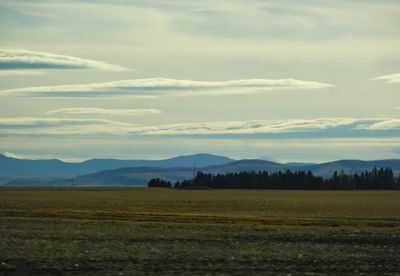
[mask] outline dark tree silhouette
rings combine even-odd
[[[151,179],[148,183],[148,187],[157,187],[170,188],[172,187],[171,182],[159,179],[160,178],[155,178]]]
[[[346,174],[342,171],[339,173],[335,171],[331,178],[325,179],[319,176],[315,176],[311,171],[301,171],[293,172],[289,170],[284,172],[280,171],[270,173],[266,171],[260,172],[247,172],[220,174],[215,175],[198,172],[195,178],[190,180],[178,181],[174,184],[174,188],[187,188],[206,187],[218,189],[284,189],[321,190],[339,190],[386,189],[400,189],[400,176],[395,177],[391,168],[375,168],[370,171],[365,171],[360,174],[356,173]],[[150,180],[148,187],[171,187],[171,183],[157,178]]]

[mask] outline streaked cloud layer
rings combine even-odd
[[[322,119],[302,120],[297,119],[287,120],[264,120],[242,121],[227,121],[215,122],[193,123],[173,124],[150,127],[145,127],[133,129],[130,133],[134,133],[148,135],[218,135],[222,134],[226,135],[233,134],[253,134],[266,133],[273,134],[280,133],[311,132],[320,131],[341,126],[351,125],[355,123],[360,123],[369,122],[369,120],[360,120],[348,118],[320,118]]]
[[[389,83],[399,83],[400,81],[400,73],[396,74],[386,75],[374,78],[373,80],[383,80],[388,82]]]
[[[27,70],[55,70],[53,69],[62,70],[94,70],[117,71],[127,70],[120,66],[110,64],[103,62],[86,59],[64,55],[52,54],[53,53],[40,52],[22,49],[14,49],[0,48],[0,70],[12,71],[15,70],[21,70],[21,73],[27,72]]]
[[[373,124],[367,125],[362,125],[358,127],[359,129],[374,130],[385,130],[400,129],[400,118],[396,118],[392,119],[388,119],[374,122]]]
[[[290,90],[294,89],[302,90],[319,89],[333,87],[333,85],[314,81],[308,81],[292,79],[248,79],[225,81],[206,81],[182,80],[163,78],[151,78],[149,79],[139,79],[87,84],[34,87],[11,89],[1,91],[2,94],[8,94],[28,96],[67,97],[79,97],[96,96],[100,97],[107,96],[125,96],[129,95],[134,96],[153,96],[170,95],[181,96],[200,95],[204,94],[209,95],[221,95],[244,94],[261,92],[275,90]]]
[[[129,123],[103,119],[94,119],[90,118],[86,119],[78,118],[71,119],[65,118],[0,118],[0,135],[80,135],[97,134],[113,136],[117,135],[146,136],[210,136],[221,135],[227,138],[231,135],[244,135],[249,136],[261,134],[268,134],[274,137],[278,134],[289,134],[293,137],[300,133],[305,139],[318,137],[321,134],[325,134],[324,137],[339,137],[380,136],[388,131],[394,131],[392,134],[400,136],[400,118],[321,118],[305,120],[300,119],[282,120],[260,120],[238,121],[217,121],[211,122],[189,123],[170,124],[150,126],[142,126]]]
[[[97,119],[89,118],[85,119],[81,118],[44,118],[22,117],[20,118],[0,118],[0,135],[41,135],[39,136],[56,135],[60,136],[71,135],[106,134],[110,135],[115,134],[121,134],[123,129],[133,126],[130,124],[104,119]]]
[[[47,115],[65,115],[69,116],[90,115],[104,115],[127,116],[139,116],[156,114],[160,114],[162,112],[158,109],[112,109],[96,108],[89,107],[85,108],[65,108],[61,109],[53,110],[46,112]]]
[[[69,159],[105,156],[119,158],[155,158],[202,152],[218,153],[238,158],[270,156],[279,160],[326,161],[343,158],[400,158],[399,106],[400,38],[400,4],[398,0],[373,1],[259,0],[214,1],[210,0],[83,1],[79,0],[36,1],[30,0],[0,1],[0,119],[0,151],[12,152],[21,156],[42,156]]]

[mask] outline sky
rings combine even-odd
[[[0,152],[11,157],[37,159],[56,158],[68,161],[86,160],[91,158],[158,159],[197,153],[212,153],[239,159],[257,158],[286,162],[321,162],[342,159],[359,159],[370,160],[400,157],[400,1],[290,0],[277,1],[257,0],[239,1],[149,0],[81,1],[77,0],[41,1],[0,1]]]

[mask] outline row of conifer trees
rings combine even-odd
[[[400,188],[400,176],[395,176],[391,168],[374,168],[373,170],[360,173],[355,173],[347,174],[343,172],[339,173],[335,171],[331,178],[325,178],[313,175],[312,171],[299,171],[293,172],[289,170],[285,171],[271,172],[264,171],[262,172],[247,172],[220,174],[215,175],[198,172],[195,178],[190,180],[178,181],[173,185],[171,182],[157,178],[150,180],[147,187],[192,188],[196,188],[205,187],[219,189],[297,189],[312,190],[316,189],[321,190],[353,190],[374,189],[387,190]]]

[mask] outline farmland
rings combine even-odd
[[[311,191],[201,190],[148,189],[105,189],[0,189],[0,274],[13,275],[15,271],[25,271],[32,275],[101,275],[182,274],[186,275],[223,274],[333,274],[381,274],[395,275],[400,273],[400,191]]]

